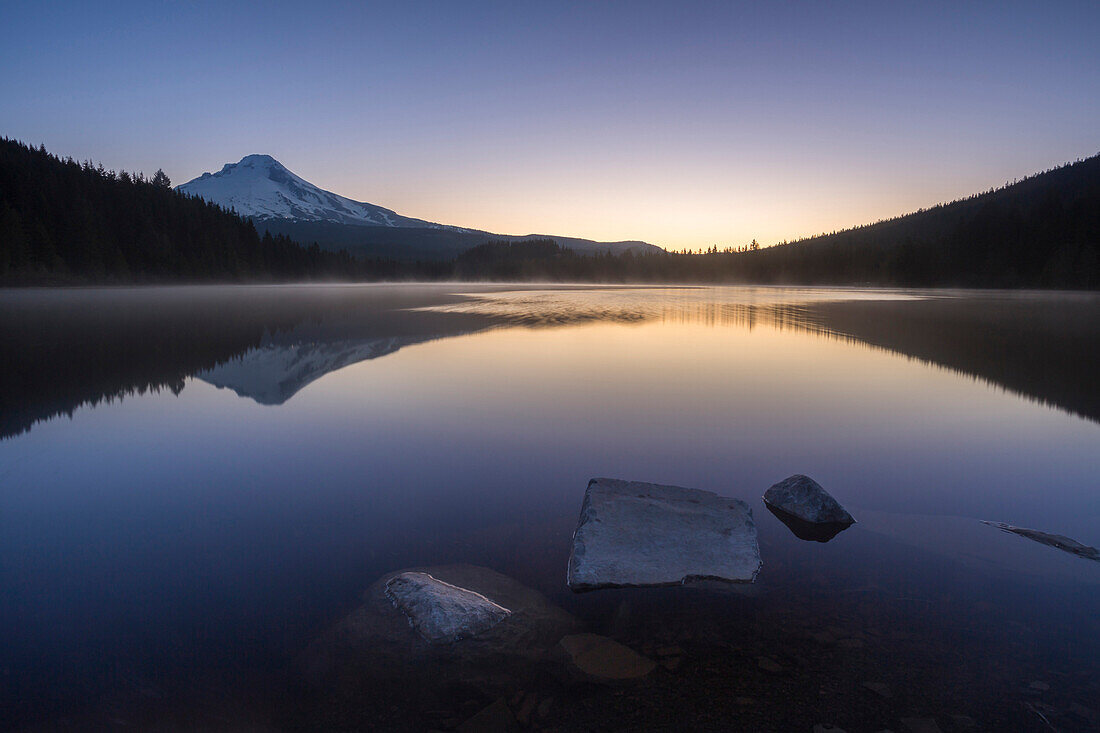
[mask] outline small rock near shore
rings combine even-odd
[[[770,507],[778,509],[804,521],[816,524],[838,524],[851,525],[856,521],[829,493],[814,480],[804,475],[797,474],[787,478],[769,488],[763,498]]]
[[[558,644],[568,656],[572,668],[582,676],[594,681],[611,681],[637,679],[646,676],[655,669],[656,663],[625,646],[609,638],[589,633],[583,633],[564,636]]]

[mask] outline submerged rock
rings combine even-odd
[[[1091,724],[1100,730],[1100,713],[1085,706],[1075,702],[1070,705],[1069,710],[1070,714],[1075,716],[1080,719]]]
[[[770,673],[777,674],[785,673],[786,669],[776,661],[768,657],[761,656],[757,658],[759,668]]]
[[[585,633],[565,636],[561,639],[560,646],[568,656],[573,670],[588,679],[596,681],[612,681],[634,679],[646,676],[656,668],[656,663],[629,648],[609,638],[595,634]]]
[[[517,720],[503,698],[498,698],[495,702],[484,708],[457,728],[458,733],[485,733],[489,731],[507,731],[513,729],[517,724]]]
[[[567,580],[571,590],[582,591],[604,588],[661,586],[676,585],[696,580],[718,580],[728,582],[753,582],[761,566],[756,530],[750,508],[742,501],[695,489],[605,478],[590,480],[584,499],[568,564]]]
[[[822,487],[815,480],[803,475],[794,475],[770,487],[763,497],[766,507],[789,528],[795,536],[805,540],[826,542],[855,522],[854,518]]]
[[[474,636],[494,626],[509,615],[511,611],[488,599],[480,593],[441,581],[426,572],[403,572],[389,579],[385,586],[385,594],[395,606],[405,613],[413,627],[426,639],[432,642],[452,642],[465,637]]]
[[[890,687],[886,683],[871,681],[866,681],[862,683],[864,687],[882,698],[889,699],[893,697]]]
[[[1089,560],[1100,561],[1100,551],[1093,547],[1084,545],[1070,538],[1060,535],[1048,533],[1032,529],[1022,528],[999,522],[982,520],[983,524],[995,527],[1005,532],[1019,535],[1037,542]]]
[[[902,718],[901,722],[904,728],[911,733],[941,733],[941,729],[934,718],[914,718]]]
[[[443,684],[459,679],[488,689],[509,685],[540,668],[557,666],[551,652],[562,637],[579,629],[575,617],[548,602],[542,594],[488,568],[461,564],[405,569],[384,575],[365,592],[363,604],[313,642],[303,655],[307,679],[318,685],[369,685],[371,680],[417,678],[422,685]]]

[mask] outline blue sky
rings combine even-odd
[[[509,233],[544,232],[607,239],[643,239],[674,248],[776,241],[865,222],[955,198],[1100,150],[1100,3],[526,3],[190,3],[4,4],[0,40],[0,133],[113,168],[150,171],[162,166],[177,184],[250,153],[268,153],[317,185],[416,217]]]

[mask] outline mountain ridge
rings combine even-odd
[[[517,242],[537,235],[507,235],[443,224],[406,216],[378,205],[354,200],[321,188],[299,177],[269,154],[249,154],[236,163],[227,163],[216,173],[209,172],[176,187],[179,192],[198,197],[252,219],[258,230],[284,235],[304,243],[315,242],[323,248],[334,251],[345,250],[355,255],[404,259],[449,259],[466,250],[491,240]],[[609,252],[615,254],[627,251],[661,251],[660,247],[641,241],[600,242],[582,238],[538,234],[537,238],[552,238],[563,246],[585,254]]]
[[[465,230],[401,215],[392,210],[373,204],[357,201],[323,189],[297,176],[272,156],[264,154],[249,154],[236,163],[226,163],[218,173],[205,172],[200,176],[176,187],[182,193],[194,195],[232,210],[240,215],[259,220],[272,219],[288,219],[300,221],[322,221],[370,226],[430,228]]]

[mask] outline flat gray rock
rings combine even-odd
[[[728,582],[753,582],[761,566],[756,529],[750,508],[742,501],[695,489],[605,478],[590,480],[584,499],[568,564],[567,584],[576,592],[603,588],[669,586],[699,580],[718,580]]]
[[[1004,532],[1018,535],[1039,543],[1046,545],[1083,558],[1095,561],[1100,561],[1100,551],[1093,547],[1085,545],[1071,538],[1061,535],[1043,532],[1038,530],[1018,527],[999,522],[981,520],[983,524],[995,527]]]
[[[407,616],[411,625],[427,640],[433,642],[452,642],[462,638],[474,636],[491,628],[511,614],[510,610],[490,600],[480,593],[442,581],[425,572],[412,571],[398,574],[388,580],[385,586],[385,596]]]
[[[763,498],[769,508],[776,509],[802,521],[814,524],[839,525],[849,526],[855,522],[854,518],[823,488],[815,480],[803,475],[793,475],[769,488]]]

